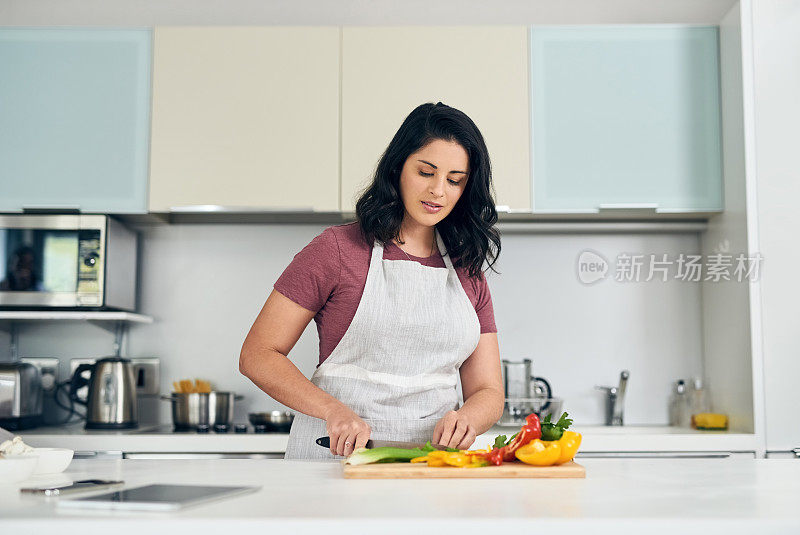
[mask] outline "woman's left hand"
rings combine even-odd
[[[474,442],[476,437],[476,433],[475,429],[465,416],[457,411],[448,411],[440,421],[436,424],[432,439],[433,443],[452,448],[465,449],[469,448]]]

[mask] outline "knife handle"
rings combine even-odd
[[[330,447],[330,437],[326,436],[325,437],[321,437],[315,440],[316,443],[321,446],[329,449]],[[372,439],[368,440],[365,446],[367,448],[373,448],[373,444]]]

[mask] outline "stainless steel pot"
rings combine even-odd
[[[251,424],[255,427],[263,426],[263,429],[268,432],[289,432],[294,418],[294,414],[286,411],[269,411],[271,412],[249,413],[248,418]]]
[[[174,427],[178,429],[195,429],[200,425],[207,425],[212,428],[215,424],[224,424],[229,425],[233,422],[234,406],[234,401],[244,399],[244,396],[238,396],[231,392],[223,392],[216,391],[209,393],[173,393],[169,395],[162,395],[160,399],[172,402],[172,416]]]

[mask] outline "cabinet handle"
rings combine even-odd
[[[308,212],[314,212],[313,207],[265,207],[233,206],[211,205],[189,205],[185,206],[176,206],[168,208],[170,213],[262,213],[269,212],[273,213],[290,212],[297,212],[301,213]]]
[[[598,210],[648,210],[657,211],[659,206],[658,203],[603,203],[598,205]]]
[[[80,205],[23,205],[22,208],[23,213],[32,214],[66,213],[72,213],[70,214],[80,213]]]

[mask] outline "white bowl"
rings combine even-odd
[[[70,449],[58,448],[34,448],[32,453],[24,454],[32,457],[36,457],[38,461],[34,471],[34,475],[49,474],[53,474],[63,472],[69,465],[73,457],[74,451]]]
[[[32,475],[38,464],[38,459],[31,455],[13,455],[0,458],[0,485],[16,483],[28,479]]]

